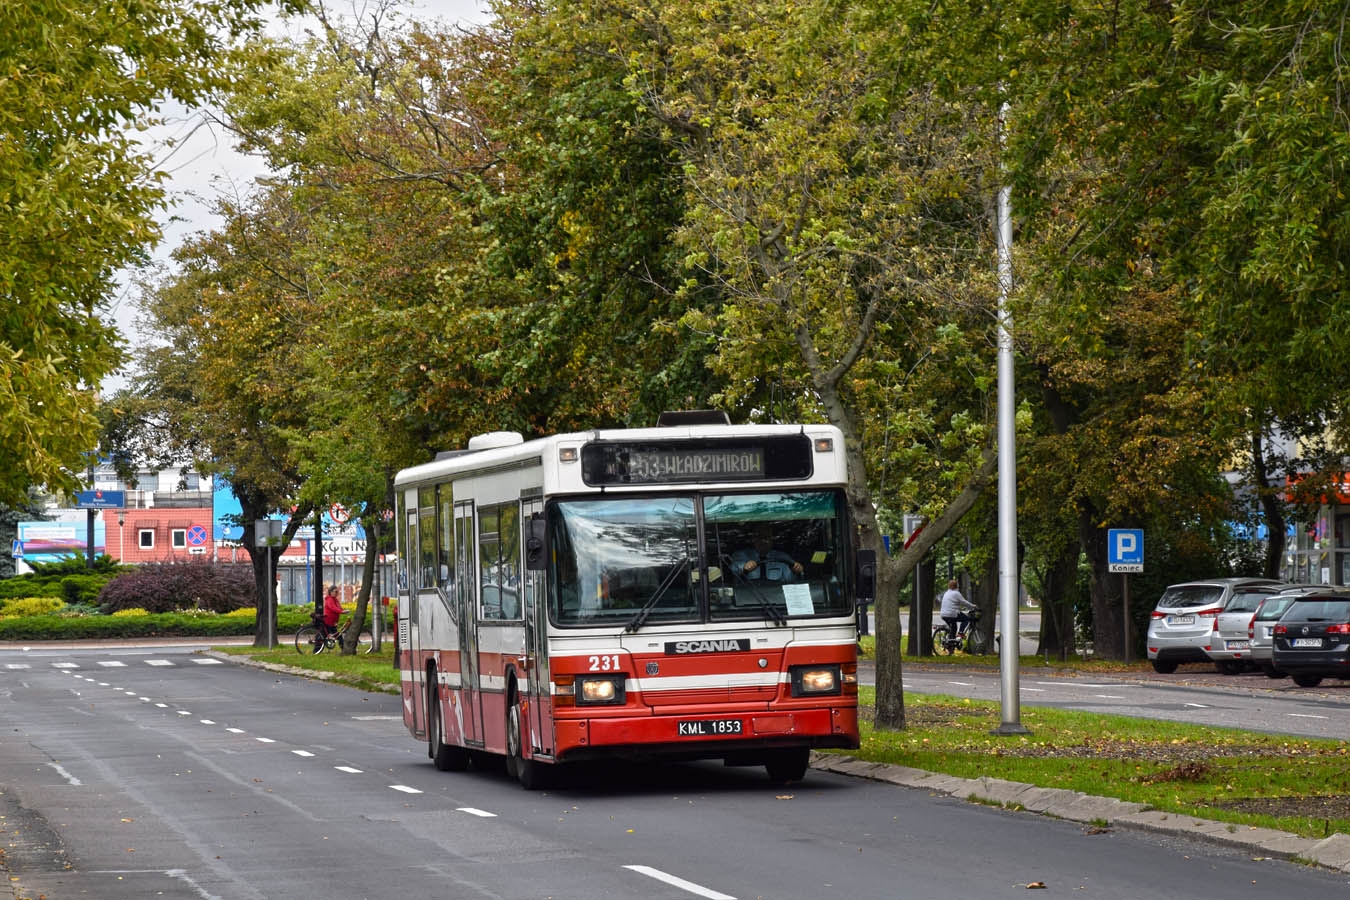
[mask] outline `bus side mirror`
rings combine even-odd
[[[543,571],[546,566],[545,541],[545,523],[542,517],[536,514],[530,517],[526,523],[526,569],[533,571]]]
[[[857,575],[856,584],[856,598],[861,601],[869,601],[875,599],[876,589],[876,551],[869,549],[862,549],[857,551],[856,558]]]

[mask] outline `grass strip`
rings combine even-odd
[[[393,666],[394,642],[385,641],[382,650],[367,654],[344,656],[337,652],[328,650],[316,655],[300,655],[291,644],[283,644],[271,650],[248,646],[221,646],[214,649],[227,655],[246,657],[261,662],[288,666],[306,671],[331,673],[332,677],[325,679],[369,691],[391,693],[397,693],[399,689],[399,670]]]
[[[876,732],[872,726],[876,689],[861,687],[862,748],[851,754],[865,760],[897,764],[967,778],[983,776],[1145,803],[1159,810],[1242,825],[1263,826],[1315,838],[1350,830],[1350,753],[1344,743],[1049,708],[1023,707],[1021,717],[1031,736],[1001,737],[989,733],[1000,724],[1000,704],[941,695],[906,694],[906,730],[898,732]]]

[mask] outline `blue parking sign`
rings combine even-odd
[[[1144,557],[1143,548],[1143,540],[1144,534],[1142,529],[1108,529],[1108,571],[1113,572],[1142,573]]]

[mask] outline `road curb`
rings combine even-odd
[[[1239,848],[1260,856],[1308,861],[1333,870],[1350,872],[1350,835],[1338,833],[1324,839],[1306,838],[1273,829],[1209,820],[1152,809],[1145,804],[987,777],[968,779],[902,766],[861,760],[844,754],[812,752],[811,766],[819,770],[869,779],[1017,810],[1023,810],[1086,824],[1126,828],[1187,837],[1229,847]]]

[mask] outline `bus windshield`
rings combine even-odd
[[[799,491],[750,494],[694,495],[561,501],[550,506],[548,516],[550,555],[550,606],[558,625],[625,625],[634,630],[646,623],[713,620],[767,619],[782,622],[789,618],[848,614],[852,607],[844,592],[845,560],[839,492],[835,491]],[[700,518],[704,540],[698,541]]]

